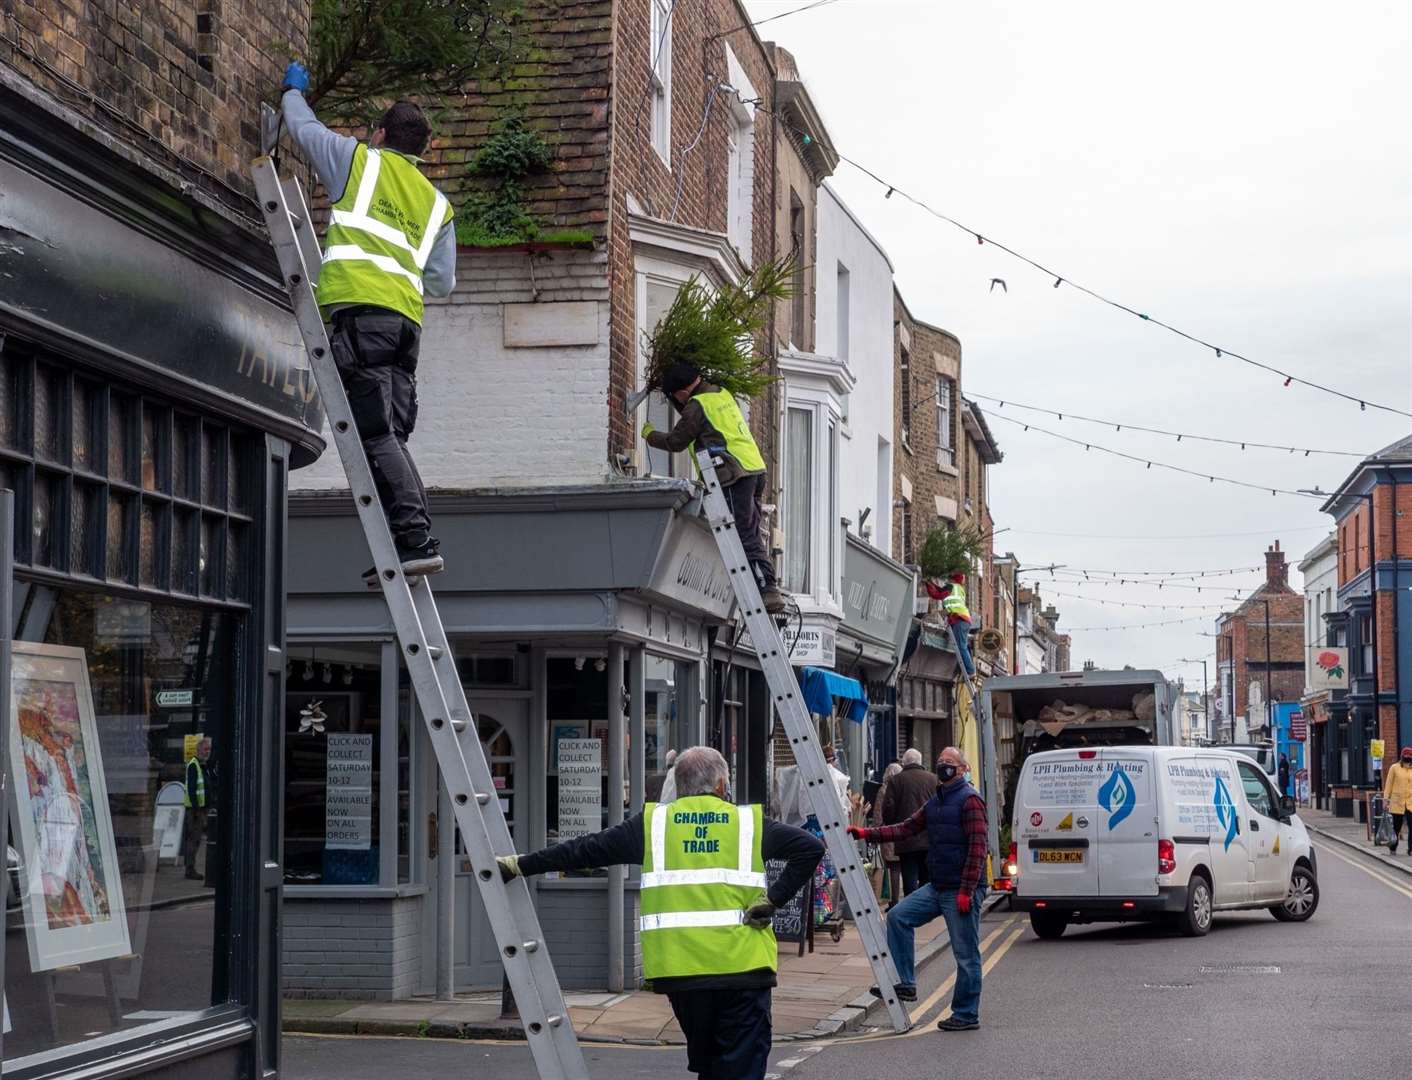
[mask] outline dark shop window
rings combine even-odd
[[[17,564],[140,589],[244,604],[250,600],[253,479],[259,463],[256,437],[173,407],[169,402],[105,385],[60,365],[23,340],[0,338],[0,484],[16,491],[16,521],[33,523],[16,531],[15,557]]]

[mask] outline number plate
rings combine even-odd
[[[1059,850],[1039,849],[1034,852],[1034,862],[1039,863],[1082,864],[1084,860],[1084,852],[1080,850]]]

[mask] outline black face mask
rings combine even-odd
[[[959,771],[958,766],[950,763],[941,763],[936,766],[935,771],[938,777],[943,783],[947,783],[955,779]]]
[[[1412,767],[1412,757],[1403,757],[1401,760],[1401,764],[1405,767]]]

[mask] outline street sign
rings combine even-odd
[[[187,708],[192,706],[194,699],[194,689],[189,689],[158,691],[155,696],[156,704],[162,708]]]

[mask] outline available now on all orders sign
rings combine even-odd
[[[558,837],[562,840],[598,832],[601,827],[602,795],[602,740],[594,738],[560,739],[558,743],[558,797],[559,819]]]
[[[328,734],[326,768],[326,823],[325,848],[333,850],[367,850],[371,849],[373,734]]]

